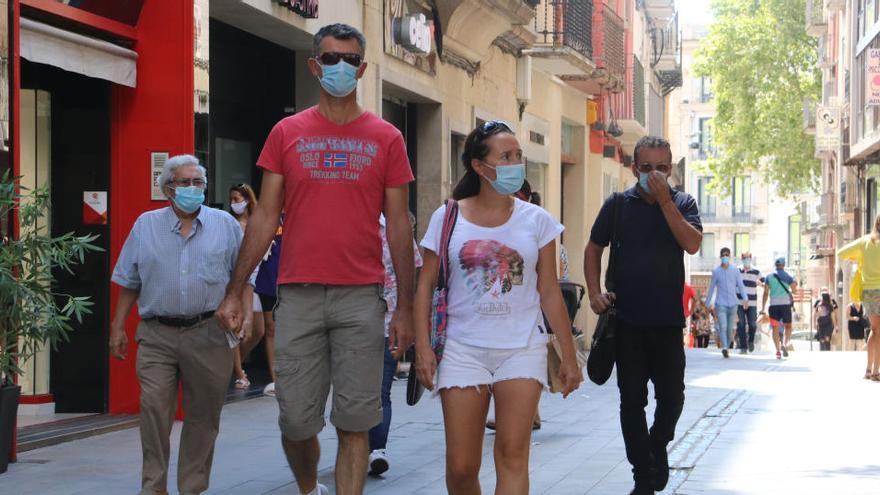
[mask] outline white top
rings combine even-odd
[[[539,250],[560,235],[564,229],[548,212],[538,206],[515,199],[513,214],[507,222],[499,227],[489,228],[470,223],[460,213],[450,240],[447,338],[469,345],[486,348],[507,349],[523,348],[535,343],[535,339],[547,339],[538,328],[543,322],[537,285],[537,265]],[[421,246],[434,252],[438,252],[445,209],[445,205],[434,211]]]

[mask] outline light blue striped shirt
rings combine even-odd
[[[171,207],[145,212],[137,219],[123,247],[112,275],[112,281],[123,287],[138,291],[139,316],[144,319],[160,316],[193,316],[217,309],[222,301],[238,255],[243,235],[238,222],[227,212],[202,205],[186,240],[180,234],[181,223]]]
[[[711,301],[717,290],[717,294],[715,305],[728,307],[740,305],[740,300],[748,299],[748,295],[742,279],[742,275],[738,268],[730,265],[725,269],[721,266],[715,267],[706,298],[706,304],[711,306]]]

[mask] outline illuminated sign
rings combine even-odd
[[[415,14],[392,19],[392,25],[393,41],[407,50],[415,54],[426,55],[431,52],[432,41],[433,35],[432,30],[432,26],[427,20],[424,14]]]
[[[286,7],[290,10],[306,18],[318,18],[318,12],[319,0],[277,0],[278,3]]]

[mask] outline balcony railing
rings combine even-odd
[[[593,15],[593,48],[594,60],[598,68],[604,68],[610,77],[617,80],[622,87],[626,70],[625,35],[625,22],[614,10],[610,5],[604,4],[601,9],[597,9]]]
[[[557,48],[568,47],[588,59],[592,59],[592,25],[593,9],[592,0],[546,0],[538,7],[535,19],[535,30],[538,36],[537,44]]]
[[[761,223],[764,221],[755,215],[750,211],[745,211],[735,212],[729,211],[725,212],[713,211],[705,211],[700,208],[700,215],[701,219],[704,224],[746,224]]]

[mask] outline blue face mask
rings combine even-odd
[[[639,184],[641,188],[645,191],[650,193],[651,192],[650,187],[648,183],[648,179],[650,175],[650,172],[647,173],[639,172]]]
[[[513,194],[517,192],[521,189],[524,182],[526,169],[524,164],[519,164],[498,166],[486,165],[496,170],[496,179],[490,182],[494,189],[501,194],[506,195]]]
[[[323,75],[320,79],[320,83],[324,90],[332,96],[340,98],[347,96],[353,92],[357,85],[357,80],[356,76],[358,68],[343,61],[340,61],[333,65],[321,65]]]
[[[204,189],[196,186],[191,186],[179,187],[181,186],[175,188],[175,196],[173,199],[174,203],[179,209],[188,214],[195,212],[201,206],[205,199]]]
[[[721,263],[724,265],[726,265],[730,263],[730,257],[726,256],[722,257],[721,258]]]

